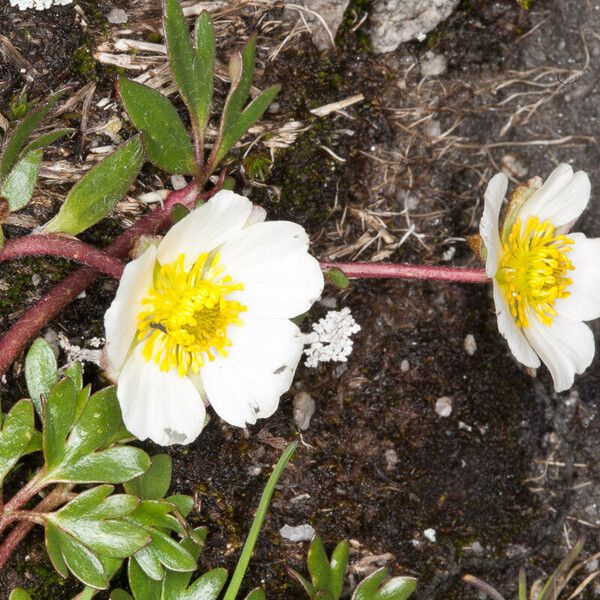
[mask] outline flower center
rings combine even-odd
[[[540,222],[537,217],[529,217],[524,227],[519,219],[514,223],[507,237],[502,241],[503,251],[496,277],[505,295],[512,315],[519,327],[528,327],[529,323],[527,315],[529,308],[533,310],[538,320],[547,325],[551,324],[553,318],[557,313],[553,306],[557,299],[569,296],[568,286],[572,284],[572,280],[567,276],[567,272],[575,268],[566,255],[572,249],[573,241],[566,236],[558,233],[550,221]]]
[[[164,371],[176,369],[181,378],[190,372],[197,374],[207,358],[212,362],[216,354],[227,356],[226,348],[231,345],[227,333],[229,325],[243,325],[238,315],[247,308],[237,301],[226,299],[230,293],[243,289],[242,283],[234,283],[229,275],[223,275],[223,267],[219,265],[217,255],[203,253],[188,271],[184,266],[184,256],[180,255],[174,262],[160,266],[155,270],[153,286],[142,302],[145,308],[138,314],[138,340],[143,343],[143,356],[148,361],[152,360]]]

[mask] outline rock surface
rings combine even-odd
[[[412,40],[422,40],[426,34],[451,14],[458,4],[460,0],[415,0],[408,2],[404,0],[375,0],[371,13],[371,28],[370,33],[374,51],[378,53],[392,52],[397,49],[400,44]]]
[[[316,46],[321,50],[331,49],[334,45],[333,37],[335,38],[336,33],[343,20],[344,14],[349,4],[349,0],[285,0],[285,13],[288,18],[298,18],[302,15],[310,27],[313,40]],[[299,6],[303,6],[305,10],[293,7],[293,5]]]

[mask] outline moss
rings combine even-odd
[[[75,51],[73,55],[74,71],[88,80],[94,81],[98,81],[98,75],[96,67],[96,62],[89,47],[82,45]]]

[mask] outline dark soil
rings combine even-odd
[[[292,419],[292,392],[274,417],[242,432],[214,419],[191,447],[169,449],[175,468],[173,491],[195,495],[199,506],[192,518],[211,532],[200,566],[233,568],[268,474],[287,442],[301,440],[296,456],[282,478],[248,575],[247,589],[264,583],[269,598],[296,600],[304,597],[285,573],[286,564],[303,571],[306,545],[287,542],[277,532],[282,525],[312,524],[330,549],[339,540],[352,539],[352,563],[376,554],[395,573],[419,577],[418,600],[477,598],[459,579],[467,571],[491,582],[507,597],[515,597],[517,569],[526,564],[531,579],[548,574],[578,537],[588,535],[586,554],[599,551],[600,423],[594,418],[600,405],[598,359],[577,382],[572,392],[556,396],[545,368],[535,378],[517,365],[499,334],[487,286],[397,282],[353,282],[348,291],[325,290],[329,300],[351,308],[361,328],[348,364],[300,368],[292,391],[308,391],[318,406],[309,430],[300,437]],[[524,170],[516,179],[545,174],[563,160],[591,173],[593,190],[600,190],[600,153],[595,139],[600,115],[599,67],[600,11],[591,0],[539,0],[528,13],[509,0],[494,2],[467,0],[423,42],[405,44],[393,55],[373,56],[363,31],[351,32],[352,11],[363,11],[365,2],[353,2],[335,52],[319,56],[306,34],[264,67],[258,86],[280,80],[285,88],[268,118],[277,124],[299,119],[311,127],[281,153],[263,183],[236,169],[237,186],[266,207],[271,217],[304,223],[315,243],[314,254],[323,258],[373,232],[351,209],[379,211],[386,230],[399,239],[413,223],[417,234],[389,252],[388,260],[441,263],[453,247],[452,264],[476,264],[463,239],[477,230],[483,185],[500,164],[516,160]],[[94,101],[113,94],[115,71],[85,59],[110,31],[105,16],[116,3],[80,2],[90,24],[86,33],[76,23],[72,6],[22,14],[0,1],[0,29],[38,73],[28,84],[28,97],[43,96],[67,83],[76,90],[92,79],[98,83]],[[27,539],[0,578],[1,599],[18,583],[32,590],[35,600],[72,598],[79,586],[55,577],[44,554],[40,532]],[[70,268],[63,261],[33,260],[0,267],[0,316],[6,329],[21,310]],[[527,120],[521,116],[503,137],[499,132],[520,101],[492,109],[510,93],[502,88],[492,94],[488,82],[532,78],[528,70],[542,66],[565,69],[539,81],[552,83],[575,68],[582,70]],[[81,346],[102,333],[102,317],[113,296],[115,284],[102,279],[50,326]],[[19,66],[9,59],[0,63],[0,112],[8,117],[13,97],[25,84]],[[447,139],[455,144],[445,153],[408,112],[421,101],[424,115],[432,113],[442,133],[460,121]],[[352,120],[339,115],[316,119],[308,110],[362,91],[367,100],[349,110]],[[448,71],[421,84],[418,64],[428,50],[447,56]],[[49,196],[39,199],[30,212],[42,221],[69,186],[53,184]],[[26,394],[19,363],[3,388],[3,405]],[[600,235],[597,195],[578,227],[590,236]],[[116,217],[95,228],[87,238],[102,243],[124,224]],[[442,419],[433,408],[442,395],[453,398],[453,414]],[[156,6],[121,1],[120,7],[157,18]],[[69,159],[77,164],[87,152],[76,136]],[[367,260],[386,247],[379,238],[358,257]],[[86,376],[97,388],[105,383],[98,369],[89,365]],[[466,353],[463,342],[470,333],[478,346],[473,356]],[[521,145],[531,140],[557,140],[582,135],[556,144]],[[249,30],[256,24],[250,10],[242,15]],[[327,309],[318,305],[309,318],[316,321]],[[282,40],[265,37],[264,47],[273,48]],[[396,465],[385,458],[388,449],[397,452]],[[151,188],[154,175],[149,167],[143,179]],[[324,145],[347,162],[336,160],[320,148]],[[424,537],[428,528],[436,530],[436,543]],[[30,283],[34,272],[43,275],[41,284]],[[59,149],[52,149],[45,159],[59,158]],[[13,226],[7,233],[18,236],[24,231]],[[161,451],[150,443],[142,445],[150,452]],[[505,146],[472,147],[502,141]],[[360,245],[343,260],[357,257]]]

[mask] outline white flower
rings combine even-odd
[[[73,0],[10,0],[10,6],[17,6],[20,10],[35,9],[41,11],[49,8],[53,5],[63,5],[70,4]]]
[[[362,330],[352,316],[349,308],[345,307],[340,311],[329,311],[326,316],[312,326],[313,331],[305,336],[305,344],[311,344],[305,350],[307,357],[305,365],[311,368],[315,368],[322,362],[346,362],[353,349],[352,335]]]
[[[594,337],[589,327],[582,322],[600,317],[600,239],[588,239],[583,233],[569,233],[570,227],[587,206],[590,194],[589,177],[582,171],[575,173],[569,165],[563,164],[556,168],[544,183],[538,177],[516,189],[508,206],[501,231],[499,231],[499,214],[507,188],[507,178],[501,173],[493,177],[486,190],[484,211],[480,226],[480,234],[487,252],[486,272],[492,279],[499,331],[506,339],[517,360],[531,368],[538,368],[541,360],[549,367],[556,391],[563,391],[572,385],[575,373],[581,374],[591,363],[595,352]]]
[[[290,318],[306,312],[320,295],[324,284],[319,264],[308,252],[308,237],[300,225],[284,221],[262,222],[248,199],[227,191],[222,191],[171,228],[157,247],[151,245],[141,257],[126,266],[114,301],[105,316],[107,355],[113,375],[117,380],[117,391],[125,425],[140,439],[150,438],[158,444],[189,443],[199,435],[205,420],[204,398],[208,400],[220,417],[231,424],[241,427],[274,413],[281,397],[289,388],[303,349],[302,335]]]

